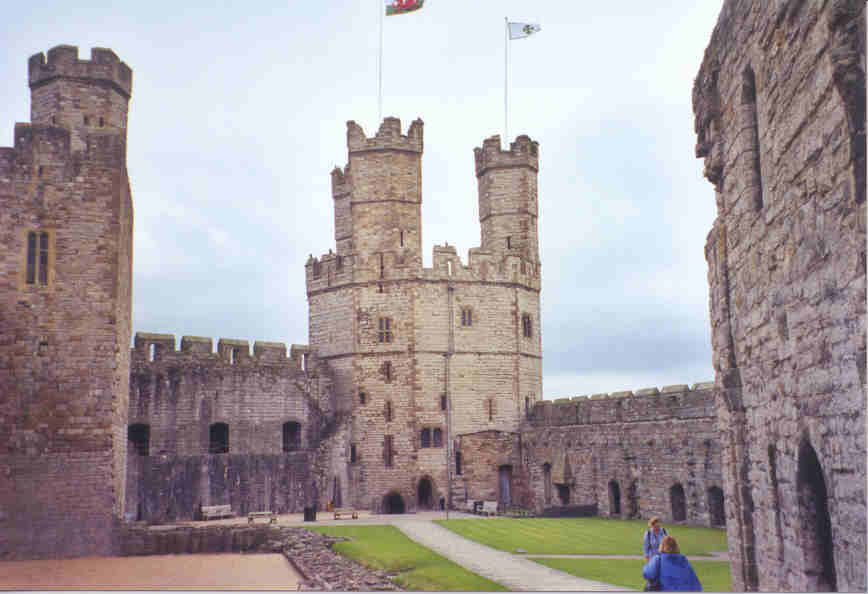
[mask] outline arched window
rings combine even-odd
[[[223,454],[229,452],[229,426],[225,423],[220,422],[209,425],[209,454]]]
[[[609,492],[610,510],[610,516],[619,516],[621,513],[621,501],[620,488],[619,483],[613,479],[609,483],[608,488]]]
[[[671,516],[674,522],[685,521],[687,516],[686,511],[686,498],[684,490],[680,483],[675,483],[670,489]]]
[[[430,443],[431,437],[429,428],[424,428],[421,430],[420,443],[420,448],[430,448]]]
[[[725,522],[724,495],[723,490],[719,487],[713,486],[708,489],[708,504],[710,523],[713,526],[723,526]]]
[[[288,421],[282,425],[282,436],[283,452],[289,452],[299,450],[301,447],[301,426],[298,422],[292,421]]]
[[[140,456],[149,456],[150,427],[146,424],[131,424],[128,428],[128,439],[130,443],[129,450],[133,453]]]
[[[438,427],[433,428],[432,435],[433,447],[438,448],[442,447],[443,445],[442,433],[442,429]]]

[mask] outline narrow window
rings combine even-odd
[[[450,277],[453,273],[453,265],[451,260],[449,261],[447,261],[447,273]]]
[[[403,247],[404,245],[404,232],[402,231],[400,231],[400,246]]]
[[[420,448],[429,448],[431,445],[431,437],[430,428],[424,428],[421,430],[420,441]]]
[[[472,312],[471,308],[467,307],[462,308],[461,315],[461,322],[462,326],[472,326],[473,321]]]
[[[85,115],[83,117],[83,122],[85,126],[89,125],[89,116]]]
[[[742,103],[744,107],[744,117],[748,120],[742,124],[747,126],[745,138],[746,143],[744,155],[748,162],[749,167],[755,179],[746,184],[751,188],[750,193],[752,197],[753,206],[755,210],[761,210],[763,206],[763,197],[762,176],[760,152],[760,133],[758,125],[758,111],[757,94],[755,73],[749,65],[743,73],[742,82]]]
[[[455,453],[455,467],[456,475],[462,475],[462,457],[461,452],[457,451]]]
[[[432,434],[433,447],[438,448],[443,447],[442,429],[438,427],[433,429]]]
[[[384,278],[384,256],[381,252],[381,254],[379,254],[379,260],[380,278]]]
[[[320,278],[321,274],[321,265],[320,261],[316,260],[314,260],[312,266],[312,275],[314,279],[316,279]]]
[[[103,117],[99,117],[98,125],[101,129],[104,125],[104,119]]]
[[[39,262],[39,285],[48,285],[48,269],[49,243],[48,232],[41,232],[40,235]]]
[[[150,429],[148,424],[131,424],[128,429],[128,439],[131,445],[130,451],[139,456],[149,456],[149,451]]]
[[[231,348],[230,351],[230,359],[229,363],[233,365],[237,363],[239,356],[239,349],[237,348]]]
[[[382,370],[383,377],[386,382],[391,382],[393,377],[392,364],[389,360],[383,363]]]
[[[494,399],[490,397],[487,401],[488,415],[488,419],[489,421],[493,421],[494,408]]]
[[[155,359],[156,345],[152,343],[149,345],[148,352],[148,360],[152,363]]]
[[[34,232],[29,232],[27,242],[27,259],[26,280],[27,284],[35,284],[36,280],[37,245],[37,234]]]
[[[393,449],[393,435],[384,435],[384,450],[383,448],[384,456],[384,465],[387,467],[392,467],[393,463],[394,454]]]
[[[359,403],[363,406],[366,402],[366,395],[364,391],[360,390],[359,393]]]
[[[390,318],[379,318],[378,325],[378,343],[391,343],[392,341],[391,322]]]
[[[339,255],[336,258],[336,270],[340,271],[341,270],[343,269],[343,257]]]
[[[383,293],[384,291],[383,284],[384,283],[380,282],[378,284],[378,293]]]
[[[530,402],[530,398],[526,396],[525,401],[525,415],[527,416],[529,413]]]
[[[441,394],[440,397],[440,409],[444,411],[447,409],[447,398],[446,394]]]
[[[528,338],[532,337],[532,322],[530,314],[522,314],[522,332],[524,337]]]
[[[509,236],[508,235],[506,239],[507,249],[511,249],[511,237]]]
[[[392,404],[391,400],[386,400],[385,404],[384,416],[387,423],[392,421]]]
[[[37,173],[38,177],[42,177],[44,169],[44,167],[40,165],[39,167],[38,165]]]
[[[350,447],[350,463],[356,463],[357,461],[357,445],[355,444],[351,444]]]
[[[283,424],[282,432],[283,440],[283,452],[289,452],[299,450],[301,446],[301,426],[298,422],[290,421]]]
[[[225,423],[215,423],[209,426],[209,454],[224,454],[229,452],[229,426]]]

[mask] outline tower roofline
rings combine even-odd
[[[111,49],[101,48],[91,48],[91,60],[79,60],[78,55],[78,46],[58,45],[44,53],[33,54],[28,60],[29,86],[33,89],[57,79],[85,80],[109,85],[128,99],[132,89],[132,71]]]
[[[418,118],[411,123],[406,135],[401,135],[401,123],[399,118],[393,117],[385,117],[376,134],[373,138],[368,138],[361,126],[352,120],[347,122],[347,139],[348,149],[350,154],[362,152],[389,150],[394,150],[418,153],[423,153],[423,130],[424,124],[422,120]]]
[[[492,169],[525,166],[537,171],[539,166],[538,151],[538,142],[531,140],[529,136],[525,135],[518,136],[515,141],[511,143],[508,151],[501,150],[500,135],[494,135],[484,140],[482,148],[476,147],[474,151],[476,173],[477,177],[483,175],[487,169]]]

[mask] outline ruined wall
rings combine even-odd
[[[714,186],[718,215],[707,240],[716,401],[722,443],[727,522],[734,590],[866,590],[866,481],[865,220],[865,2],[854,0],[769,2],[729,0],[724,4],[693,89],[698,157],[705,157],[705,175]]]
[[[322,413],[321,401],[329,402],[332,375],[326,365],[307,357],[305,348],[294,345],[289,358],[284,344],[255,342],[252,357],[247,341],[220,339],[217,352],[213,354],[211,338],[182,337],[180,350],[175,350],[175,336],[137,332],[131,358],[128,477],[126,505],[127,518],[156,522],[174,519],[193,519],[200,505],[231,504],[235,514],[257,511],[298,512],[314,502],[312,465],[330,418]],[[228,443],[219,435],[212,434],[215,424],[226,424]],[[297,423],[297,427],[283,427],[287,423]],[[135,443],[147,440],[146,446]]]
[[[75,46],[59,46],[31,57],[28,64],[32,124],[16,124],[13,148],[0,148],[0,440],[0,559],[113,553],[114,531],[123,508],[131,308],[132,206],[126,167],[126,125],[133,73],[111,50],[93,48],[90,60],[80,60]]]
[[[521,430],[523,464],[527,467],[530,507],[540,510],[548,506],[569,504],[596,505],[600,515],[625,518],[646,518],[657,515],[667,520],[709,525],[722,525],[722,480],[718,434],[716,426],[712,383],[689,387],[680,385],[624,392],[542,402],[536,405]]]
[[[311,349],[335,371],[335,410],[351,419],[340,439],[347,439],[346,447],[335,447],[331,468],[330,491],[334,497],[337,482],[344,486],[341,501],[374,510],[383,510],[383,498],[391,492],[400,495],[407,510],[438,505],[449,498],[449,475],[453,457],[450,437],[486,430],[515,431],[522,416],[541,396],[540,269],[536,236],[538,145],[525,136],[518,137],[508,151],[501,151],[499,137],[488,138],[474,154],[479,190],[483,247],[471,249],[467,265],[462,262],[453,246],[435,246],[432,268],[421,267],[421,156],[423,148],[423,123],[415,120],[403,136],[397,118],[386,118],[375,135],[369,139],[357,124],[348,121],[348,166],[332,171],[336,251],[308,260],[306,271]],[[420,485],[431,494],[420,499]]]

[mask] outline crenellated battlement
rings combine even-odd
[[[391,117],[385,117],[376,134],[373,138],[367,138],[362,127],[351,120],[347,122],[347,142],[349,153],[386,150],[394,150],[423,153],[423,130],[424,124],[422,120],[418,118],[411,123],[406,135],[401,135],[401,123],[399,118]]]
[[[655,387],[631,391],[614,392],[536,402],[528,418],[529,425],[536,427],[551,426],[640,422],[710,418],[715,416],[713,382],[699,382],[691,388],[687,385],[670,385],[659,389]]]
[[[501,151],[501,140],[499,135],[495,135],[484,140],[482,148],[474,148],[475,166],[477,178],[490,169],[507,168],[526,166],[537,172],[539,167],[539,157],[538,142],[532,140],[526,135],[520,135],[510,145],[509,151]]]
[[[351,185],[349,175],[349,164],[343,170],[337,166],[332,170],[331,174],[332,194],[335,199],[343,197],[351,193]]]
[[[290,366],[300,370],[306,369],[309,352],[307,345],[292,344],[288,358],[286,343],[254,341],[252,356],[248,340],[220,338],[217,344],[217,349],[214,353],[212,339],[208,337],[182,336],[179,350],[175,348],[176,342],[175,335],[137,332],[134,339],[134,345],[131,353],[133,361],[138,363],[149,362],[196,361],[221,362],[228,365],[257,365],[262,364]]]
[[[47,54],[39,53],[30,57],[28,64],[29,84],[32,89],[59,78],[84,79],[110,85],[127,98],[131,96],[132,78],[132,71],[112,50],[103,48],[91,48],[91,60],[79,60],[78,55],[78,46],[59,45],[48,50]]]

